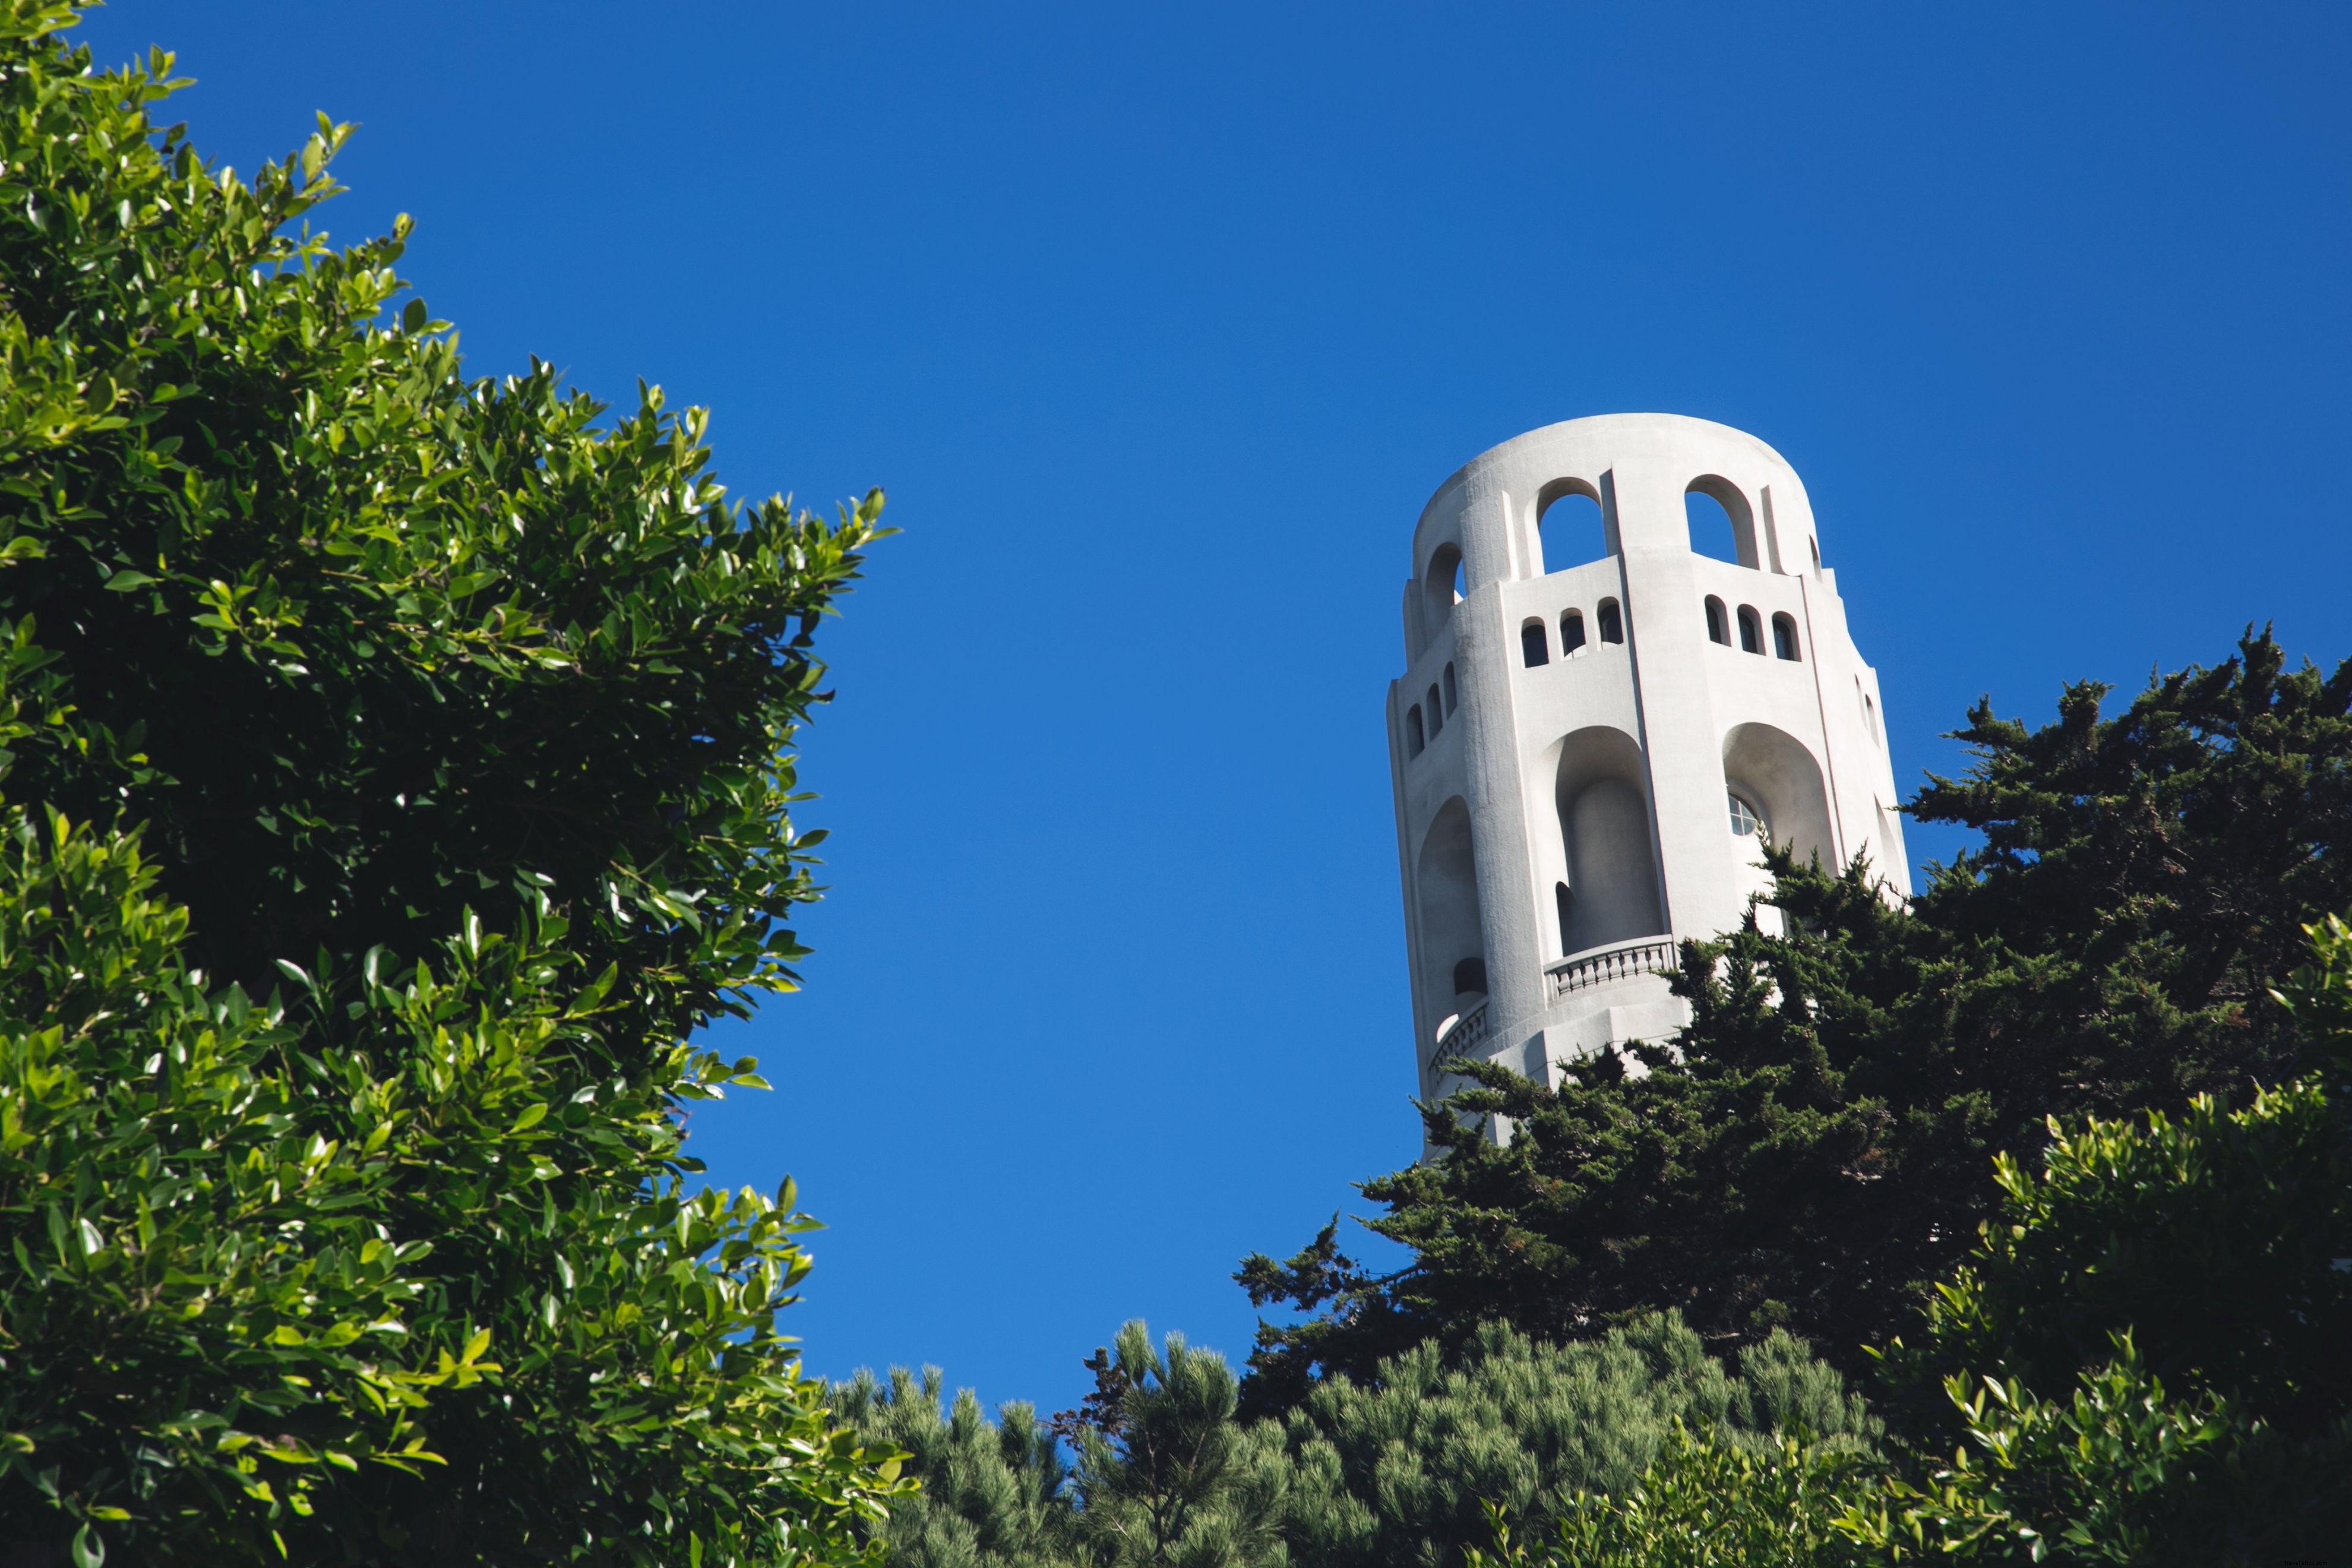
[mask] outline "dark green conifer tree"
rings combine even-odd
[[[1371,1227],[1413,1248],[1405,1268],[1375,1275],[1346,1258],[1332,1226],[1287,1264],[1253,1256],[1237,1276],[1256,1300],[1317,1315],[1261,1330],[1247,1394],[1254,1409],[1293,1407],[1329,1372],[1369,1377],[1379,1362],[1430,1336],[1455,1343],[1481,1321],[1503,1320],[1545,1340],[1589,1336],[1639,1312],[1672,1307],[1711,1341],[1738,1344],[1786,1325],[1850,1369],[1916,1314],[1930,1281],[1955,1268],[1998,1195],[1989,1173],[1999,1150],[2032,1166],[2048,1140],[2047,1120],[2180,1107],[2195,1093],[2279,1080],[2295,1062],[2294,1022],[2264,988],[2298,961],[2302,924],[2352,901],[2352,669],[2289,668],[2268,631],[2246,636],[2233,659],[2158,679],[2112,718],[2096,683],[2068,688],[2054,721],[2036,730],[1978,706],[1958,735],[1976,753],[1962,778],[1932,780],[1907,809],[1916,819],[1974,828],[1984,841],[1937,871],[1907,910],[1883,898],[1866,864],[1835,870],[1776,859],[1777,897],[1796,934],[1744,930],[1685,948],[1676,987],[1694,1011],[1680,1037],[1599,1056],[1557,1091],[1496,1067],[1467,1067],[1475,1087],[1423,1114],[1439,1158],[1364,1184],[1385,1210]],[[1475,1131],[1489,1112],[1511,1119],[1512,1141],[1497,1148]]]

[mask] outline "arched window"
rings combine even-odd
[[[1550,573],[1603,558],[1608,552],[1605,527],[1597,492],[1580,479],[1554,480],[1538,493],[1538,544],[1542,572]]]
[[[1769,827],[1760,811],[1750,802],[1737,793],[1727,793],[1730,831],[1738,837],[1769,837]]]
[[[1609,644],[1622,644],[1624,640],[1624,629],[1619,605],[1614,599],[1605,599],[1601,602],[1597,611],[1601,641]]]
[[[1486,966],[1483,957],[1470,957],[1456,963],[1453,972],[1453,983],[1455,994],[1486,994],[1488,988]]]
[[[1433,684],[1428,689],[1425,700],[1428,720],[1429,736],[1433,741],[1443,731],[1443,716],[1438,688]]]
[[[1567,882],[1556,882],[1556,900],[1562,952],[1564,956],[1572,950],[1569,946],[1572,922],[1571,918],[1573,904],[1572,895]]]
[[[1752,606],[1740,605],[1737,613],[1741,649],[1746,652],[1759,655],[1763,654],[1763,639],[1761,625],[1758,613]]]
[[[1424,750],[1425,742],[1423,720],[1420,706],[1416,704],[1409,708],[1405,729],[1409,757],[1416,757]]]
[[[1773,645],[1777,657],[1782,660],[1801,661],[1801,654],[1797,628],[1792,617],[1784,613],[1776,613],[1772,618]]]
[[[1532,668],[1547,665],[1549,659],[1549,644],[1545,624],[1541,618],[1528,618],[1522,626],[1522,647],[1524,667]]]
[[[1457,689],[1454,667],[1450,661],[1444,668],[1443,673],[1443,685],[1445,716],[1452,717],[1457,706]]]
[[[1454,606],[1460,595],[1455,588],[1461,574],[1461,552],[1456,545],[1449,542],[1436,547],[1423,571],[1421,588],[1423,596],[1421,626],[1424,649],[1440,637],[1451,620]]]
[[[1693,552],[1734,564],[1742,564],[1735,535],[1735,524],[1727,509],[1717,497],[1695,488],[1685,492],[1685,513],[1690,546]]]
[[[1563,656],[1585,646],[1586,637],[1584,619],[1580,610],[1570,609],[1563,612],[1560,620],[1560,641]]]
[[[1817,573],[1821,570],[1822,563],[1817,542],[1809,535],[1808,542],[1813,566]]]
[[[1710,641],[1721,645],[1728,646],[1729,640],[1727,619],[1725,604],[1718,598],[1710,595],[1705,601],[1705,610],[1707,633]]]
[[[1685,498],[1687,539],[1692,552],[1750,569],[1761,569],[1765,563],[1759,554],[1754,511],[1748,498],[1737,485],[1719,475],[1703,475],[1689,482]]]

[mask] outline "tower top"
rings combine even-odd
[[[1759,438],[1723,425],[1671,414],[1628,414],[1574,419],[1526,433],[1480,454],[1437,488],[1415,526],[1402,611],[1407,672],[1390,686],[1388,714],[1422,1090],[1443,1088],[1435,1062],[1459,1054],[1503,1060],[1541,1079],[1604,1044],[1669,1036],[1685,1016],[1660,976],[1676,941],[1735,928],[1770,885],[1756,854],[1762,835],[1837,868],[1864,854],[1897,894],[1909,888],[1874,673],[1854,649],[1802,482],[1783,457]],[[1695,492],[1719,506],[1727,561],[1694,551],[1685,498]]]

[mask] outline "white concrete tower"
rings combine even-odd
[[[1865,852],[1875,873],[1906,898],[1910,888],[1875,673],[1856,652],[1801,481],[1769,446],[1731,427],[1675,415],[1617,415],[1572,420],[1522,435],[1477,457],[1441,486],[1420,516],[1402,608],[1408,673],[1390,686],[1387,706],[1421,1091],[1443,1091],[1433,1063],[1456,1055],[1499,1061],[1544,1081],[1603,1043],[1666,1038],[1686,1017],[1663,975],[1677,941],[1736,929],[1753,893],[1769,887],[1756,854],[1759,830],[1833,868]],[[1546,562],[1545,513],[1558,503],[1598,510],[1597,559]],[[1685,507],[1695,490],[1727,513],[1738,564],[1694,553]]]

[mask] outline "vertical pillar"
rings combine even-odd
[[[1457,685],[1460,694],[1473,847],[1489,990],[1488,1021],[1496,1042],[1514,1045],[1542,1009],[1542,947],[1529,874],[1530,860],[1510,678],[1513,631],[1505,623],[1501,584],[1511,578],[1511,497],[1489,476],[1472,475],[1466,486],[1460,530],[1467,595],[1455,608]]]
[[[1698,629],[1703,598],[1691,563],[1681,469],[1654,461],[1615,467],[1615,494],[1627,595],[1628,633],[1642,703],[1643,736],[1668,925],[1678,935],[1712,935],[1741,904],[1730,858],[1725,853],[1723,770],[1704,659],[1710,646]]]

